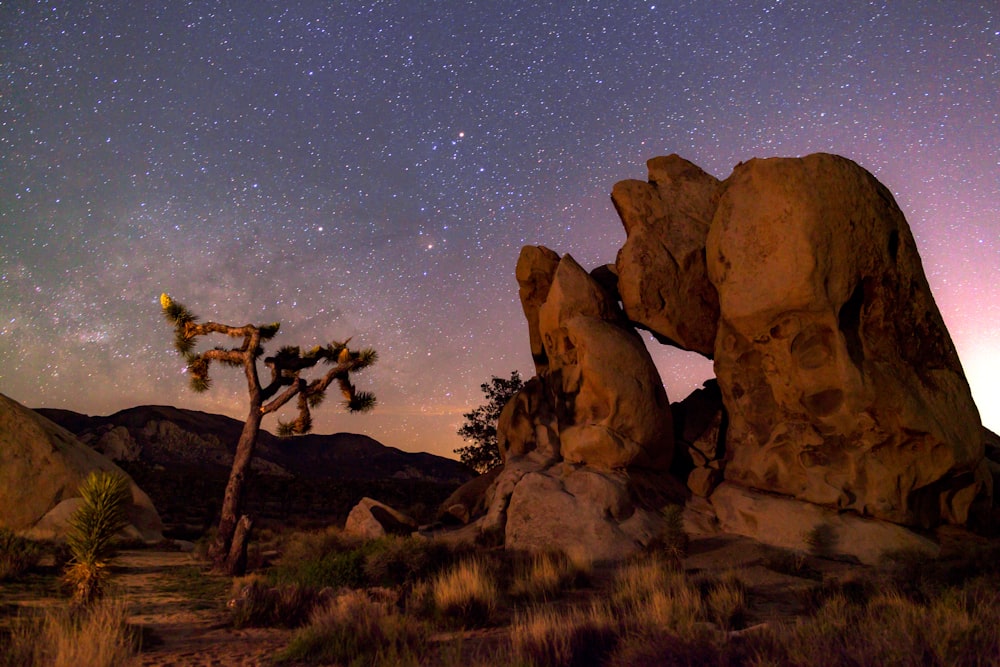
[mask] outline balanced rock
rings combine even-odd
[[[67,526],[67,521],[80,502],[78,487],[92,471],[112,471],[127,476],[123,471],[102,455],[78,441],[72,434],[35,412],[0,394],[0,526],[21,532],[35,539],[50,539],[64,536]],[[149,541],[162,541],[162,522],[149,497],[131,481],[132,504],[128,512],[129,525],[124,531],[127,536]]]
[[[616,183],[612,191],[612,199],[627,233],[627,241],[617,254],[618,289],[625,312],[631,320],[648,329],[660,340],[711,357],[713,353],[719,310],[717,293],[707,276],[705,256],[706,241],[721,191],[721,182],[695,165],[675,155],[650,159],[647,163],[650,181],[627,180]]]
[[[804,158],[755,159],[737,167],[726,182],[707,240],[707,272],[720,297],[720,323],[715,345],[715,368],[728,414],[726,479],[750,488],[775,492],[816,504],[909,525],[929,526],[942,522],[965,523],[971,502],[984,487],[983,449],[979,416],[953,345],[929,289],[910,229],[889,191],[864,169],[842,157],[818,153]]]

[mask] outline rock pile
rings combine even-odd
[[[992,474],[984,455],[982,426],[954,347],[931,294],[909,226],[890,193],[870,173],[843,157],[819,153],[802,158],[755,159],[741,164],[722,182],[676,155],[649,160],[649,180],[616,183],[611,195],[628,237],[614,264],[588,273],[571,258],[537,246],[522,249],[516,273],[537,374],[503,411],[498,430],[505,467],[488,491],[482,529],[502,533],[508,548],[583,550],[595,558],[620,558],[654,539],[663,524],[658,510],[678,493],[666,471],[677,449],[673,471],[720,528],[788,546],[797,538],[805,545],[818,534],[842,551],[870,561],[884,548],[906,545],[931,550],[933,545],[903,528],[967,523],[971,512],[992,498]],[[675,407],[676,425],[656,371],[635,327],[649,330],[659,341],[713,357],[717,379]]]

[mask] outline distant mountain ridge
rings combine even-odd
[[[153,466],[191,465],[229,467],[242,426],[242,421],[221,415],[160,405],[148,405],[125,409],[111,415],[95,417],[63,409],[38,408],[36,412],[74,433],[78,438],[114,460],[137,462]],[[408,479],[454,484],[462,483],[475,476],[473,471],[458,461],[427,453],[406,452],[380,443],[369,436],[347,433],[325,435],[313,434],[282,438],[261,429],[256,452],[255,471],[265,475],[361,480]]]

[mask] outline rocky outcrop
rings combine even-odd
[[[69,432],[31,410],[0,394],[0,526],[22,532],[35,539],[51,539],[65,535],[67,521],[80,502],[78,488],[90,472],[97,470],[113,471],[125,475],[123,471],[106,458],[80,442]],[[162,540],[162,523],[148,496],[132,482],[132,504],[128,513],[129,525],[125,530],[126,536],[149,541]]]
[[[975,471],[983,458],[979,418],[956,353],[927,284],[912,235],[891,194],[866,171],[842,157],[820,154],[798,159],[753,160],[737,167],[726,183],[707,241],[708,274],[719,294],[721,312],[714,364],[729,417],[725,478],[744,486],[779,493],[809,502],[908,525],[929,526],[940,522],[963,523],[981,484]]]
[[[684,521],[700,530],[724,529],[796,549],[809,540],[870,563],[885,549],[914,548],[933,551],[931,543],[904,528],[968,523],[970,512],[987,517],[1000,463],[985,458],[979,417],[953,345],[930,292],[909,227],[889,192],[861,167],[839,156],[817,154],[800,159],[749,160],[721,182],[676,155],[649,160],[649,181],[624,181],[613,186],[612,199],[628,235],[615,263],[587,273],[570,258],[543,248],[524,248],[516,270],[537,374],[502,412],[498,431],[506,466],[487,493],[482,529],[505,531],[507,546],[528,548],[585,546],[601,558],[619,558],[650,538],[657,525],[655,511],[670,494],[670,484],[659,484],[662,499],[651,502],[634,484],[634,470],[669,470],[685,483],[689,502]],[[673,437],[663,437],[665,408],[656,373],[633,326],[649,329],[658,340],[714,358],[717,379],[676,406]]]
[[[666,470],[672,455],[672,427],[666,394],[649,354],[618,306],[616,298],[566,254],[553,265],[554,253],[542,248],[524,248],[517,270],[537,373],[507,405],[499,418],[498,440],[506,466],[486,495],[488,511],[481,524],[485,532],[503,531],[508,548],[535,550],[541,547],[568,550],[585,549],[598,558],[612,558],[633,552],[653,536],[662,522],[656,511],[636,506],[628,470],[634,468]]]
[[[705,244],[721,191],[721,183],[695,165],[675,155],[650,159],[647,163],[650,181],[628,180],[616,183],[612,191],[612,200],[626,230],[627,239],[617,256],[618,289],[625,312],[630,319],[650,331],[662,341],[712,358],[719,312],[718,297],[706,273]]]
[[[632,466],[665,469],[669,464],[672,448],[672,429],[667,398],[657,371],[641,339],[635,331],[628,327],[614,300],[567,254],[558,264],[546,299],[539,309],[538,325],[548,359],[548,370],[539,377],[551,393],[553,410],[558,423],[559,449],[563,459],[569,462],[614,469]]]

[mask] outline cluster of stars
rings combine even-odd
[[[193,396],[183,382],[156,300],[166,290],[204,317],[230,323],[283,321],[277,344],[311,344],[348,336],[379,351],[381,361],[360,380],[379,395],[380,410],[360,418],[319,410],[317,429],[361,431],[404,449],[451,453],[462,414],[481,402],[477,387],[492,375],[533,374],[513,268],[522,244],[544,244],[590,267],[613,261],[625,237],[607,196],[616,180],[645,177],[645,159],[677,152],[721,178],[749,157],[840,152],[868,168],[893,191],[912,225],[935,294],[965,362],[986,423],[1000,429],[999,355],[1000,287],[983,278],[1000,268],[1000,62],[1000,9],[987,3],[862,3],[825,10],[806,0],[762,0],[730,6],[681,0],[651,3],[294,3],[281,6],[192,3],[26,2],[0,3],[0,257],[0,391],[26,404],[103,414],[139,403],[163,403],[242,416],[240,379],[219,377],[210,395]],[[677,400],[711,374],[710,362],[659,349],[654,354],[672,399]]]

